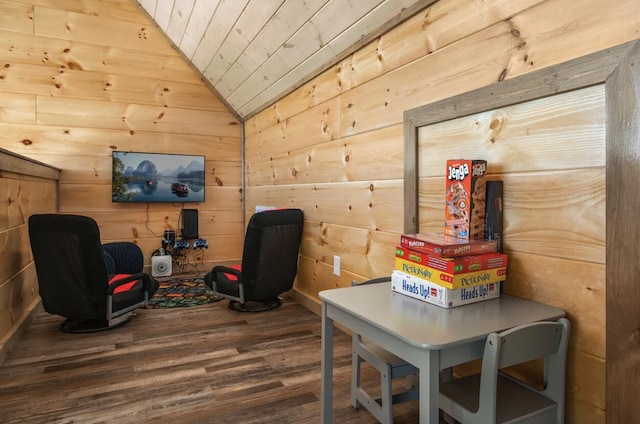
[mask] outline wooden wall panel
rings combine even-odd
[[[374,230],[400,232],[402,227],[402,202],[401,181],[384,180],[380,181],[341,183],[329,183],[309,185],[273,186],[253,187],[247,192],[246,199],[247,212],[254,210],[256,205],[270,205],[280,207],[294,207],[302,209],[306,220],[334,223],[347,226]]]
[[[3,195],[5,200],[0,208],[0,228],[6,229],[18,227],[27,223],[27,218],[34,213],[43,213],[43,211],[50,213],[55,213],[57,201],[58,191],[57,184],[53,182],[49,182],[43,179],[5,172],[2,172],[0,180],[0,191]]]
[[[0,234],[0,257],[5,265],[0,270],[0,281],[6,281],[20,270],[28,265],[32,260],[29,241],[27,225],[23,225],[11,228],[4,229]]]
[[[177,54],[165,38],[151,23],[143,24],[64,10],[37,6],[34,10],[34,33],[39,36],[86,42],[108,46],[153,52],[160,54]]]
[[[48,96],[79,98],[122,103],[134,103],[186,109],[209,110],[228,113],[227,109],[212,92],[201,90],[203,85],[153,79],[148,76],[122,76],[72,69],[64,69],[11,62],[6,61],[0,71],[0,90]]]
[[[12,61],[16,63],[34,65],[45,67],[80,70],[121,76],[126,75],[159,79],[165,81],[175,81],[193,84],[200,84],[202,79],[181,57],[170,54],[160,55],[152,52],[113,47],[109,45],[99,45],[78,41],[64,40],[56,38],[45,38],[34,35],[4,31],[0,30],[0,61]]]
[[[470,150],[488,161],[489,173],[494,174],[564,170],[582,168],[603,167],[605,163],[605,149],[602,141],[605,135],[604,94],[603,84],[582,90],[472,115],[419,128],[418,133],[421,143],[419,177],[445,176],[445,167],[432,166],[453,157],[465,157]]]
[[[135,3],[128,0],[103,0],[99,1],[87,0],[17,0],[15,1],[71,12],[93,16],[138,23],[149,23],[148,19],[145,15],[140,13],[139,9]]]
[[[9,31],[25,33],[33,33],[34,26],[33,23],[33,6],[29,4],[21,4],[4,0],[0,2],[0,30],[4,30]]]
[[[605,226],[605,214],[604,169],[595,168],[576,171],[541,173],[504,174],[491,175],[491,179],[503,179],[505,186],[504,203],[505,239],[505,249],[530,252],[557,257],[589,261],[604,264],[605,244],[604,232]],[[442,177],[421,181],[420,196],[425,196],[420,202],[420,231],[427,229],[441,228],[445,206],[443,198],[444,186]]]
[[[258,155],[254,150],[250,151],[253,158],[258,156],[265,158],[280,153],[286,152],[290,150],[313,145],[336,138],[339,134],[340,110],[340,104],[338,100],[334,99],[324,103],[317,108],[310,109],[280,123],[275,126],[275,128],[269,130],[269,136],[262,137]],[[271,134],[283,134],[274,138]]]
[[[64,167],[65,171],[61,177],[62,184],[83,184],[90,183],[111,185],[111,177],[112,159],[111,155],[107,156],[74,155],[71,161],[69,156],[59,155],[33,154],[31,158],[41,161],[46,160],[48,164],[60,168]],[[241,164],[236,162],[215,160],[206,160],[205,167],[206,178],[212,179],[211,186],[215,187],[230,186],[241,186]]]
[[[228,137],[239,137],[240,124],[230,112],[219,112],[204,110],[185,109],[156,106],[149,106],[141,104],[105,102],[90,100],[37,96],[38,124],[44,125],[73,126],[108,129],[126,129],[136,131],[144,131],[179,134],[210,135]]]
[[[4,200],[0,209],[0,367],[11,348],[16,342],[25,324],[30,318],[32,312],[39,303],[38,288],[28,234],[28,217],[35,213],[56,213],[58,204],[58,186],[59,170],[28,160],[0,149],[0,191]]]
[[[446,48],[434,52],[415,61],[411,65],[396,69],[357,87],[344,95],[342,102],[343,107],[341,127],[343,135],[362,132],[401,122],[403,112],[414,107],[458,94],[496,82],[511,59],[511,55],[520,54],[517,50],[521,41],[511,33],[512,26],[508,22],[502,21],[469,36]],[[428,79],[415,77],[417,72],[423,75],[429,75]],[[478,55],[477,51],[482,51],[483,55]]]
[[[487,2],[482,0],[455,0],[436,3],[425,11],[416,15],[405,24],[395,28],[382,36],[377,43],[371,43],[354,54],[348,77],[352,86],[361,85],[385,72],[392,71],[415,60],[443,49],[477,31],[481,31],[504,19],[508,24],[511,17],[544,1],[545,0],[504,0]]]
[[[508,251],[509,257],[509,272],[504,288],[505,292],[521,297],[532,299],[557,306],[566,310],[572,323],[572,336],[570,341],[572,348],[599,358],[605,359],[605,335],[604,331],[605,313],[602,303],[606,295],[605,269],[603,265],[575,260],[569,260],[540,255]]]
[[[290,184],[305,184],[331,181],[335,182],[358,181],[369,177],[373,174],[379,179],[399,178],[403,172],[404,164],[402,152],[403,140],[402,125],[396,125],[371,133],[360,134],[306,147],[302,147],[282,153],[254,158],[248,163],[246,177],[247,183],[252,186]]]
[[[0,93],[0,118],[2,122],[17,123],[35,123],[36,118],[35,107],[36,103],[34,95],[26,94],[20,94],[8,92]]]
[[[374,231],[352,227],[328,224],[316,221],[305,221],[304,236],[304,243],[301,248],[301,255],[315,260],[325,264],[332,264],[334,255],[339,255],[341,259],[341,266],[355,274],[362,276],[370,275],[381,276],[387,275],[394,265],[394,251],[384,246],[393,245],[399,241],[397,235],[393,233],[380,231]]]
[[[180,153],[196,155],[201,154],[203,145],[210,146],[207,150],[214,161],[236,162],[242,151],[240,137],[225,137],[221,136],[147,132],[130,130],[116,130],[68,126],[63,127],[40,125],[15,125],[0,122],[0,142],[15,152],[21,154],[61,156],[78,155],[78,144],[94,156],[111,157],[112,150],[131,151],[143,151],[151,145],[159,151],[172,154]],[[35,107],[33,111],[35,117]]]

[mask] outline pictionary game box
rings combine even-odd
[[[457,289],[465,287],[501,282],[505,280],[507,276],[507,267],[501,267],[463,273],[452,274],[430,267],[421,265],[411,261],[396,257],[395,260],[395,269],[428,281],[429,282],[450,289]]]
[[[396,270],[392,272],[391,287],[393,291],[445,308],[449,308],[491,299],[500,297],[500,283],[493,283],[451,290],[411,275]]]
[[[487,164],[486,160],[460,160],[447,160],[446,167],[445,208],[445,222],[444,235],[470,240],[484,238]]]

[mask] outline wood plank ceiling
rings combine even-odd
[[[358,48],[427,6],[436,0],[136,0],[173,43],[202,74],[218,94],[241,119],[246,119],[312,78],[328,67],[343,59]]]

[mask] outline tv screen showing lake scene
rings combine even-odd
[[[112,155],[112,202],[204,202],[205,192],[205,156],[130,152],[122,152],[114,151]]]

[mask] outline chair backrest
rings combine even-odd
[[[497,378],[499,369],[538,359],[544,359],[544,388],[540,391],[532,387],[531,389],[552,400],[558,404],[558,416],[564,417],[564,408],[566,359],[570,329],[570,323],[566,318],[562,318],[555,322],[538,322],[527,324],[498,333],[491,333],[486,340],[484,352],[480,385],[480,406],[496,406]]]
[[[242,273],[245,280],[245,297],[249,300],[262,300],[269,299],[291,289],[297,272],[299,250],[301,241],[303,224],[303,212],[299,209],[279,209],[260,212],[253,215],[248,224],[244,242],[242,265]]]
[[[103,319],[106,315],[106,293],[108,285],[108,278],[98,226],[92,218],[83,216],[71,215],[39,214],[29,217],[29,236],[39,284],[39,293],[42,299],[44,309],[50,313],[77,319]]]
[[[389,276],[387,277],[379,277],[367,280],[360,282],[356,282],[354,279],[351,283],[351,286],[356,286],[374,284],[386,282],[390,282],[391,281],[391,277]]]
[[[142,250],[137,244],[130,242],[111,242],[102,245],[109,274],[113,274],[116,272],[122,274],[134,274],[142,272],[144,267],[144,256]],[[111,258],[113,265],[112,270],[109,270],[109,260],[107,260],[107,255]]]

